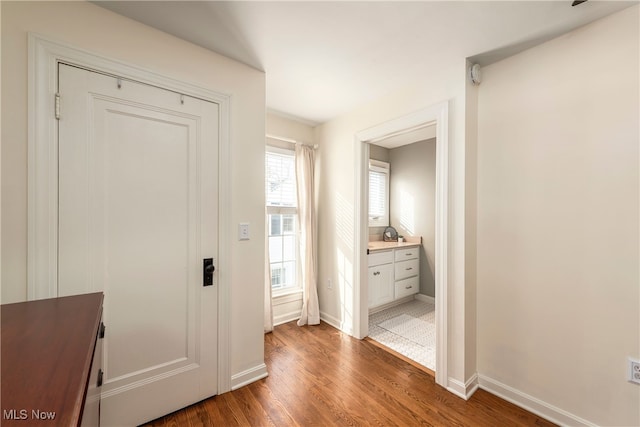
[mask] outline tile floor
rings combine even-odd
[[[435,371],[435,303],[414,300],[376,313],[369,315],[369,337],[378,342],[430,369]]]

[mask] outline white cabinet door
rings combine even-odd
[[[391,302],[394,298],[393,264],[385,264],[383,265],[373,266],[368,268],[369,300],[369,308],[374,307]]]
[[[181,102],[179,94],[154,87],[125,80],[119,86],[116,78],[60,64],[60,85],[61,107],[59,159],[59,296],[104,290],[104,321],[107,326],[104,358],[105,380],[102,391],[101,424],[105,426],[138,425],[214,395],[217,391],[217,286],[203,287],[203,258],[217,258],[217,222],[218,108],[216,104],[188,97]]]

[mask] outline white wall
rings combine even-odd
[[[0,304],[3,300],[2,295],[2,243],[2,226],[1,228],[2,220],[2,210],[0,207]],[[0,202],[2,198],[2,137],[1,139],[2,131],[2,120],[0,119]],[[0,7],[0,35],[2,30],[2,7]],[[0,100],[2,99],[2,84],[0,84]],[[0,101],[0,118],[2,117],[2,104]],[[2,52],[1,42],[0,45],[0,59]],[[0,76],[2,74],[0,70]],[[1,65],[1,59],[0,62]]]
[[[266,116],[266,134],[269,135],[287,138],[310,145],[314,145],[314,128],[310,125],[276,114],[278,113],[269,112]]]
[[[451,63],[445,63],[425,80],[410,85],[384,98],[336,118],[316,128],[316,141],[319,145],[319,236],[319,272],[318,289],[322,318],[350,333],[353,326],[353,299],[355,247],[354,221],[356,152],[354,141],[356,133],[379,124],[445,101],[449,101],[450,176],[449,213],[450,240],[449,253],[449,351],[448,360],[449,378],[462,385],[475,370],[465,373],[465,359],[475,355],[475,349],[465,347],[465,166],[465,86],[466,64],[463,58]],[[330,279],[332,284],[332,289],[327,288]]]
[[[401,234],[405,236],[422,236],[422,243],[420,253],[420,279],[419,292],[424,295],[435,297],[435,278],[434,274],[435,246],[435,221],[436,139],[430,139],[399,147],[389,150],[391,167],[390,180],[390,224]],[[411,215],[412,220],[408,222],[402,220],[405,215]],[[411,207],[412,213],[407,212]]]
[[[482,383],[513,391],[511,398],[532,404],[534,398],[544,403],[542,410],[573,426],[585,421],[599,425],[640,425],[640,386],[626,382],[626,356],[640,357],[639,214],[639,11],[638,5],[485,68],[478,96],[478,243],[477,252],[478,368]],[[554,407],[566,412],[566,419]]]
[[[145,68],[167,76],[231,95],[231,205],[227,207],[231,223],[247,222],[251,224],[251,240],[240,242],[234,239],[236,233],[231,232],[229,281],[231,300],[231,374],[236,375],[263,364],[263,299],[264,231],[264,167],[265,89],[264,74],[226,58],[85,2],[2,2],[2,156],[2,303],[26,301],[27,202],[27,32],[32,31],[98,54]]]
[[[279,115],[275,113],[268,113],[266,116],[266,135],[293,140],[310,145],[314,145],[314,131],[312,126]],[[281,296],[274,296],[272,302],[274,325],[285,323],[299,318],[302,310],[302,292],[294,294],[288,294]],[[267,142],[279,146],[286,148],[292,148],[296,146],[286,143],[268,138]]]

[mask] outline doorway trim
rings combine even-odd
[[[450,235],[448,226],[449,210],[448,200],[449,194],[449,162],[448,157],[449,145],[448,130],[449,126],[448,113],[448,101],[444,102],[380,124],[357,133],[355,137],[355,156],[356,160],[355,185],[355,262],[358,267],[354,269],[353,326],[354,335],[361,339],[368,335],[368,295],[367,268],[368,220],[367,208],[368,204],[368,174],[369,142],[377,140],[396,133],[436,123],[436,180],[435,203],[435,288],[436,322],[436,370],[435,375],[436,383],[447,388],[448,322],[448,252]]]
[[[28,204],[27,300],[57,297],[58,197],[58,121],[56,117],[56,97],[58,77],[58,63],[62,62],[79,67],[136,81],[215,103],[219,105],[219,206],[228,206],[230,198],[230,96],[153,72],[124,62],[101,56],[37,34],[28,33]],[[230,242],[228,232],[231,228],[230,217],[225,209],[219,209],[218,232],[218,288],[218,394],[231,390],[230,335],[230,297],[228,272],[230,267]]]

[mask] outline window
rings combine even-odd
[[[265,168],[266,174],[266,198],[269,232],[268,236],[272,291],[285,291],[300,288],[297,280],[298,274],[297,206],[295,171],[295,155],[293,151],[279,148],[267,147]]]
[[[271,284],[272,288],[279,285],[282,281],[282,269],[278,267],[273,267],[272,265],[271,270]]]
[[[389,224],[389,164],[385,162],[370,160],[369,165],[369,227],[388,226]]]

